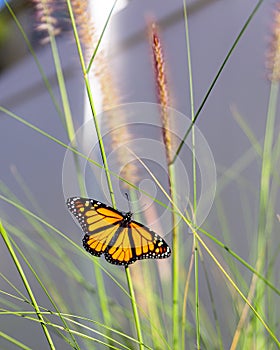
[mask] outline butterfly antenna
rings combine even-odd
[[[131,205],[128,193],[126,192],[125,191],[125,195],[127,198],[129,210],[129,212],[133,212],[132,211],[131,209],[132,209],[131,206]]]

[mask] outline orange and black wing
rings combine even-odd
[[[138,260],[145,259],[161,259],[169,257],[171,254],[171,250],[167,243],[158,235],[145,226],[135,221],[131,221],[124,227],[120,227],[113,243],[108,246],[105,253],[105,259],[112,264],[123,265],[127,266]]]
[[[123,217],[121,213],[102,203],[92,199],[76,197],[73,197],[68,199],[66,203],[68,208],[70,211],[78,221],[82,228],[85,234],[83,241],[83,246],[87,251],[96,256],[100,256],[104,253],[111,242],[115,240],[115,236],[123,219]]]

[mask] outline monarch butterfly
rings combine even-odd
[[[117,265],[127,266],[141,259],[162,259],[171,256],[171,249],[161,237],[140,223],[133,221],[131,212],[124,213],[117,210],[98,201],[88,198],[73,197],[68,199],[66,203],[68,208],[80,224],[85,234],[83,240],[83,246],[90,254],[100,257],[103,253],[105,258],[109,263]]]

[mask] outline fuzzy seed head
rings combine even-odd
[[[160,38],[158,30],[156,25],[153,21],[150,25],[149,30],[150,34],[153,57],[154,69],[157,91],[157,97],[161,108],[162,130],[163,140],[165,145],[167,161],[169,165],[172,160],[172,143],[169,124],[170,122],[170,118],[168,112],[169,98],[169,94],[166,73],[165,62]]]
[[[40,40],[41,44],[45,44],[49,42],[51,36],[55,36],[59,35],[62,31],[67,30],[69,26],[69,21],[67,8],[65,2],[61,0],[32,0],[35,8],[35,30],[39,33],[41,39]]]
[[[85,51],[85,58],[88,59],[92,54],[94,50],[95,46],[97,42],[96,37],[96,30],[92,19],[91,14],[89,7],[89,1],[85,0],[72,0],[71,2],[76,24],[78,29],[79,37],[84,47]]]
[[[269,80],[274,81],[279,81],[280,79],[280,2],[278,2],[274,11],[274,17],[271,36],[270,43],[269,51],[267,55],[267,66],[268,76]]]

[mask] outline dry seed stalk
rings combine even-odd
[[[60,1],[48,0],[33,0],[35,8],[35,27],[36,31],[43,33],[42,34],[41,44],[47,44],[50,40],[50,36],[55,36],[61,33],[60,21],[61,20],[54,15],[56,11],[61,8],[62,4]]]
[[[272,81],[272,82],[277,81],[280,79],[280,3],[279,1],[274,12],[274,18],[271,37],[270,42],[270,46],[269,51],[267,57],[267,63],[268,79]]]
[[[158,29],[154,21],[150,26],[149,30],[151,39],[154,67],[157,89],[157,95],[158,101],[161,107],[162,128],[163,140],[165,145],[167,161],[169,165],[172,160],[172,156],[171,152],[172,148],[172,144],[170,130],[170,120],[168,112],[169,98],[169,92],[168,90],[166,73],[164,56],[159,34]]]

